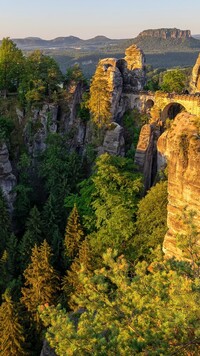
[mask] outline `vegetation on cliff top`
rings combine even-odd
[[[68,72],[63,80],[64,88],[60,88],[61,74],[53,60],[40,52],[35,52],[26,59],[7,38],[1,50],[13,48],[22,59],[24,68],[17,83],[14,70],[9,73],[15,86],[7,85],[8,81],[1,83],[4,96],[0,110],[5,115],[1,117],[0,141],[7,143],[17,175],[16,197],[12,222],[4,195],[0,190],[0,293],[1,297],[0,316],[0,352],[4,355],[38,355],[41,350],[44,334],[57,355],[101,355],[166,354],[198,355],[200,348],[199,310],[199,268],[198,253],[190,248],[187,252],[187,258],[193,258],[193,265],[186,261],[178,262],[174,260],[164,261],[160,247],[166,230],[166,206],[167,202],[166,181],[162,180],[157,184],[142,198],[143,193],[142,178],[134,165],[131,150],[136,134],[127,115],[124,120],[129,140],[126,149],[127,157],[115,157],[106,153],[95,159],[88,159],[86,150],[85,156],[79,154],[70,143],[71,136],[60,131],[48,134],[45,143],[47,148],[34,157],[28,150],[23,138],[24,128],[27,122],[20,122],[16,116],[12,99],[5,97],[13,89],[18,96],[14,99],[29,113],[32,104],[37,106],[48,101],[67,107],[72,89],[84,80],[78,67]],[[89,119],[88,106],[92,104],[94,117],[99,127],[106,122],[108,114],[106,103],[100,116],[96,102],[98,98],[93,81],[89,105],[87,94],[78,108],[82,125],[86,125]],[[188,227],[183,248],[190,246],[191,237],[198,237],[193,220],[185,216],[185,223]],[[132,112],[137,129],[143,119],[147,119]],[[6,71],[1,61],[0,71]],[[10,65],[14,69],[15,65],[11,60]],[[34,125],[36,132],[41,128]],[[90,168],[86,167],[90,161]]]

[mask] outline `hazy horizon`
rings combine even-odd
[[[60,37],[74,36],[83,39],[89,39],[99,35],[114,39],[133,38],[137,36],[140,32],[146,29],[167,28],[178,28],[182,30],[190,30],[193,35],[200,33],[199,17],[200,9],[200,0],[192,0],[189,2],[185,0],[167,0],[156,0],[152,3],[147,0],[140,2],[133,0],[115,0],[96,2],[93,0],[75,0],[72,2],[68,0],[36,0],[32,3],[25,0],[8,0],[4,2],[2,0],[0,18],[0,38],[6,37],[15,38],[38,37],[42,39],[48,40]]]

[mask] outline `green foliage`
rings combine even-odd
[[[95,228],[96,216],[95,218],[94,210],[92,207],[92,203],[94,199],[93,196],[94,196],[96,191],[94,183],[91,177],[89,178],[84,180],[80,183],[78,184],[79,194],[74,194],[68,195],[65,199],[65,207],[71,210],[73,208],[74,204],[76,204],[81,217],[84,229],[89,233],[93,231]]]
[[[93,77],[90,87],[90,94],[89,107],[92,114],[92,119],[96,125],[100,128],[110,123],[112,115],[111,112],[111,93],[110,93],[108,81],[103,70],[102,66],[99,65],[96,70],[95,74]]]
[[[84,80],[84,77],[80,67],[78,64],[76,64],[73,66],[68,68],[66,72],[65,79],[64,77],[65,83],[66,85],[77,84],[79,82]]]
[[[199,280],[190,278],[178,270],[174,271],[169,268],[169,264],[160,262],[155,265],[152,273],[146,273],[147,264],[144,262],[136,266],[134,279],[129,277],[129,266],[122,255],[116,260],[116,253],[109,250],[103,257],[105,265],[90,275],[82,270],[79,275],[83,288],[82,293],[73,297],[81,310],[71,315],[58,307],[51,307],[43,308],[41,315],[42,319],[48,328],[46,338],[59,356],[70,355],[142,355],[146,354],[153,355],[170,355],[175,354],[188,355],[188,351],[192,355],[197,355],[200,350],[199,337],[200,333],[199,320],[200,315],[199,288]]]
[[[18,243],[17,239],[14,234],[11,234],[7,237],[5,245],[5,249],[1,255],[0,258],[0,294],[3,294],[7,288],[12,289],[12,285],[15,284],[15,279],[17,276],[18,270],[17,266],[18,248]]]
[[[25,153],[24,153],[20,156],[19,161],[17,169],[18,168],[19,177],[18,178],[18,183],[14,189],[17,194],[16,199],[14,205],[14,216],[17,221],[17,223],[23,231],[24,224],[30,211],[31,205],[31,198],[33,190],[31,183],[30,175],[31,161],[30,157]]]
[[[0,258],[6,246],[6,242],[10,235],[11,231],[11,223],[7,205],[5,198],[0,188]]]
[[[40,322],[38,312],[38,306],[46,303],[50,303],[52,304],[55,300],[56,294],[58,287],[58,278],[56,273],[50,263],[51,255],[51,250],[45,239],[44,242],[38,247],[36,246],[32,249],[31,262],[24,272],[25,285],[22,289],[22,296],[21,301],[32,315],[33,319],[36,323],[38,329],[40,329]]]
[[[42,223],[40,212],[38,210],[36,206],[34,206],[31,210],[28,218],[26,222],[26,230],[20,243],[19,249],[20,253],[20,258],[21,262],[20,264],[22,271],[25,269],[30,261],[31,253],[31,251],[35,244],[39,244],[43,241],[42,232],[43,228]]]
[[[8,38],[3,38],[0,49],[0,90],[4,91],[4,96],[6,96],[8,91],[16,92],[20,82],[23,68],[24,64],[24,58],[21,50],[19,50],[14,42]]]
[[[185,88],[187,79],[183,71],[179,69],[172,69],[174,70],[169,70],[164,73],[160,87],[161,87],[161,90],[168,92],[172,92],[181,93]]]
[[[90,273],[93,269],[92,257],[92,252],[89,244],[87,240],[88,239],[86,239],[79,244],[79,250],[77,255],[71,265],[69,270],[67,270],[66,274],[63,279],[63,290],[67,299],[68,304],[71,309],[76,309],[77,305],[75,301],[73,296],[82,293],[83,289],[82,283],[80,281],[79,274],[83,268],[85,272],[86,273]]]
[[[58,265],[60,260],[61,252],[62,248],[63,238],[58,225],[59,208],[53,195],[51,194],[50,194],[43,208],[42,215],[42,219],[44,223],[43,225],[43,229],[44,235],[53,252],[52,261]]]
[[[142,114],[136,109],[131,110],[133,111],[129,111],[124,114],[123,119],[124,134],[125,142],[125,148],[126,156],[130,158],[134,158],[135,152],[139,138],[141,127],[149,121],[149,119],[147,115],[146,114]]]
[[[14,125],[13,120],[8,117],[0,116],[0,141],[3,140],[8,139],[10,135],[14,128]]]
[[[86,122],[90,119],[89,102],[89,94],[86,92],[85,92],[82,97],[82,100],[78,109],[78,117],[83,121],[81,122]]]
[[[50,100],[52,98],[56,99],[54,93],[57,93],[59,90],[59,85],[62,79],[62,75],[57,64],[53,58],[49,56],[45,55],[39,50],[33,51],[26,60],[25,67],[23,74],[23,78],[19,87],[18,92],[19,99],[22,105],[30,104],[39,103],[47,98]]]
[[[47,194],[52,196],[55,200],[57,205],[55,208],[59,213],[59,217],[57,214],[57,223],[61,225],[63,230],[63,227],[66,215],[66,211],[64,208],[64,198],[69,194],[76,191],[76,186],[80,178],[81,164],[80,158],[76,152],[69,153],[69,149],[66,138],[61,136],[57,134],[50,134],[47,141],[47,148],[43,154],[41,158],[40,174],[44,181]]]
[[[66,226],[64,243],[65,249],[65,253],[70,259],[74,259],[76,256],[78,252],[79,246],[83,237],[84,234],[79,220],[80,220],[78,212],[76,205],[74,205],[73,209],[67,221],[67,226]]]
[[[3,302],[0,307],[0,353],[3,356],[21,356],[25,355],[24,343],[25,343],[24,331],[19,319],[17,307],[13,302],[10,295],[7,290],[3,297]]]
[[[133,253],[136,258],[144,258],[146,259],[151,258],[151,250],[157,249],[157,246],[162,244],[167,228],[167,181],[160,181],[148,191],[145,197],[139,202],[138,206],[136,226],[136,234],[134,238],[133,245]]]
[[[200,233],[197,227],[196,218],[197,220],[197,213],[189,208],[188,206],[185,206],[182,212],[182,216],[179,217],[180,221],[182,225],[182,232],[179,233],[177,237],[177,247],[179,247],[183,252],[183,257],[188,260],[193,262],[192,263],[193,267],[199,277],[200,275],[200,263],[199,259],[200,253],[200,248],[199,243]]]
[[[91,243],[94,249],[101,251],[110,246],[114,248],[118,248],[120,251],[125,250],[127,244],[133,235],[135,215],[138,201],[142,187],[141,177],[136,173],[134,173],[134,166],[132,160],[126,158],[111,156],[104,154],[98,158],[96,165],[97,173],[92,177],[95,187],[95,192],[94,199],[91,205],[95,211],[96,219],[96,225],[97,233],[93,233],[91,237]]]

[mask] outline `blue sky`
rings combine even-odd
[[[174,27],[182,29],[190,29],[193,34],[200,34],[200,0],[98,0],[0,0],[0,39],[7,36],[12,38],[34,36],[49,39],[61,36],[66,36],[73,35],[84,39],[93,37],[97,35],[104,35],[111,38],[130,38],[134,37],[140,32],[145,29],[167,27]]]

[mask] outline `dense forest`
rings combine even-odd
[[[125,134],[125,157],[113,156],[107,153],[99,154],[98,148],[105,132],[105,128],[109,128],[109,100],[103,80],[87,82],[78,66],[69,69],[63,75],[54,59],[37,50],[26,57],[9,38],[4,38],[0,48],[0,148],[7,147],[16,181],[13,191],[13,204],[9,204],[2,189],[0,196],[0,353],[4,356],[40,355],[43,347],[51,355],[199,355],[200,349],[199,252],[195,243],[198,235],[192,214],[184,219],[189,231],[184,243],[180,240],[180,246],[187,251],[187,259],[183,261],[163,258],[162,244],[167,228],[167,169],[157,175],[152,188],[144,193],[143,178],[134,164],[134,154],[140,129],[146,118],[136,110],[125,114],[122,121]],[[174,70],[169,73],[161,73],[150,68],[146,89],[174,90],[180,92],[187,87],[189,71]],[[58,107],[59,114],[56,124],[52,121],[51,110],[47,116],[44,147],[36,152],[31,147],[42,125],[37,117],[33,120],[33,113],[43,109],[44,105]],[[68,114],[75,89],[81,87],[80,103],[75,108],[78,121],[68,129],[62,119],[62,113]],[[80,148],[74,141],[77,123],[88,128],[89,136],[86,146]],[[103,89],[101,114],[96,105]],[[16,109],[22,114],[21,119],[16,114]]]

